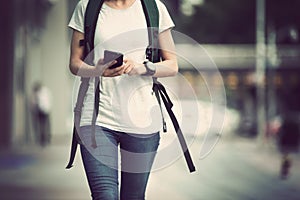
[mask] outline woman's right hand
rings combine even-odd
[[[99,59],[99,60],[96,66],[96,73],[100,75],[101,76],[108,77],[112,77],[119,76],[123,74],[125,69],[124,66],[125,65],[122,65],[118,67],[112,69],[108,68],[118,62],[115,60],[105,64],[103,60],[104,59]]]

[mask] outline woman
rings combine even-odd
[[[90,84],[85,99],[81,118],[79,135],[82,142],[80,146],[82,158],[93,199],[109,200],[121,198],[125,200],[136,199],[144,199],[147,183],[153,160],[159,144],[161,124],[161,113],[155,96],[152,91],[152,77],[164,77],[176,75],[178,68],[171,31],[174,26],[173,22],[166,8],[160,1],[156,0],[159,12],[159,44],[163,61],[156,63],[146,62],[145,52],[148,42],[147,24],[140,0],[106,0],[101,8],[95,32],[95,54],[96,66],[91,66],[85,63],[83,59],[84,48],[79,45],[79,41],[84,38],[84,13],[89,0],[81,0],[76,7],[69,24],[73,31],[70,60],[70,71],[75,75],[82,77],[100,77],[100,85],[99,114],[97,118],[95,132],[96,148],[92,148],[92,128],[91,124],[94,106],[94,78],[90,78]],[[103,59],[104,50],[118,51],[125,55],[123,65],[113,69],[108,68],[117,61],[104,64]],[[120,196],[118,188],[118,145],[120,149],[121,161],[121,179]]]

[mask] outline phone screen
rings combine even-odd
[[[104,63],[107,63],[112,61],[115,60],[118,62],[113,65],[109,67],[110,69],[118,67],[122,65],[123,63],[123,55],[122,53],[106,50],[104,52]]]

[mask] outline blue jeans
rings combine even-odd
[[[149,175],[159,143],[160,138],[159,133],[145,135],[131,134],[110,130],[106,128],[96,126],[95,136],[97,145],[96,149],[92,147],[91,126],[80,127],[80,136],[83,143],[81,146],[81,153],[84,166],[89,185],[92,195],[93,200],[115,200],[119,199],[118,165],[118,146],[120,146],[121,166],[121,176],[120,199],[123,200],[143,200],[145,197],[145,193]]]

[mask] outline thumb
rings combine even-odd
[[[103,65],[104,63],[104,59],[102,58],[100,58],[97,63],[97,65]]]

